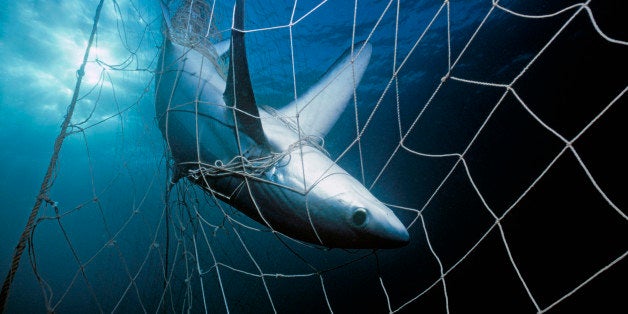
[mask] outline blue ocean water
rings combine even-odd
[[[278,108],[314,83],[352,43],[368,39],[373,46],[373,57],[362,82],[356,89],[359,127],[364,128],[361,153],[356,146],[344,153],[356,134],[355,114],[352,103],[326,139],[325,147],[344,169],[365,182],[383,202],[422,211],[394,210],[409,228],[412,243],[401,249],[370,252],[305,247],[270,234],[228,224],[209,196],[180,181],[166,204],[167,161],[165,145],[154,120],[153,72],[162,38],[160,5],[147,1],[106,1],[69,136],[65,139],[47,203],[42,206],[38,222],[11,289],[7,313],[44,312],[47,304],[57,312],[179,312],[190,308],[194,312],[288,312],[380,313],[398,309],[408,312],[536,312],[553,304],[627,251],[625,178],[627,173],[621,138],[625,131],[627,75],[626,45],[605,40],[593,26],[592,20],[610,38],[626,42],[625,7],[618,1],[592,1],[576,16],[580,1],[499,1],[502,6],[522,14],[545,15],[568,7],[563,13],[538,19],[521,18],[493,6],[490,1],[404,1],[372,1],[358,1],[354,28],[354,2],[345,1],[299,1],[293,11],[293,1],[247,1],[247,28],[258,29],[287,24],[292,16],[305,18],[292,27],[246,34],[253,83],[258,103]],[[4,63],[0,84],[0,136],[5,148],[0,151],[0,219],[3,223],[0,262],[8,272],[13,251],[35,200],[72,93],[96,9],[97,1],[21,1],[0,6],[0,55]],[[552,309],[558,311],[588,310],[598,312],[622,307],[626,283],[626,262],[623,258]],[[216,23],[222,37],[228,37],[232,0],[216,5]],[[572,143],[576,154],[528,112],[519,99],[541,120]],[[466,168],[453,157],[426,157],[412,152],[435,155],[463,153]],[[517,78],[510,92],[502,86],[470,84],[460,79],[507,85]],[[248,225],[265,229],[228,207],[227,212]],[[164,289],[164,269],[168,269],[170,284]],[[403,64],[395,80],[391,80],[395,66]],[[63,218],[55,220],[54,201]],[[487,206],[501,219],[497,226]],[[198,221],[197,208],[208,224]],[[268,274],[263,280],[250,274]],[[284,276],[292,274],[314,274],[301,277]]]

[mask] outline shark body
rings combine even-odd
[[[331,248],[391,248],[403,246],[409,242],[408,231],[391,210],[370,193],[363,185],[335,163],[312,139],[324,137],[335,123],[353,95],[354,88],[361,78],[369,62],[372,48],[365,42],[356,56],[347,51],[319,81],[297,100],[278,110],[264,110],[256,105],[246,57],[243,28],[244,3],[238,0],[235,7],[231,40],[212,45],[211,50],[215,57],[229,52],[229,67],[226,79],[217,64],[198,50],[165,39],[156,79],[156,110],[159,127],[167,143],[179,173],[251,218],[275,231],[295,239]]]

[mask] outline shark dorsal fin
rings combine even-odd
[[[244,0],[237,0],[234,10],[232,34],[231,37],[231,49],[228,73],[225,91],[223,95],[226,105],[235,108],[235,117],[238,129],[242,131],[251,138],[259,145],[266,147],[268,146],[268,142],[265,136],[259,116],[259,111],[255,99],[249,73],[243,29],[244,29]]]

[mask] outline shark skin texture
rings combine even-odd
[[[214,44],[209,50],[216,54],[209,57],[198,50],[177,44],[166,37],[156,75],[156,112],[158,124],[173,159],[178,177],[185,177],[216,197],[258,222],[290,238],[329,248],[378,249],[402,247],[410,241],[407,229],[391,210],[368,191],[366,187],[334,162],[314,139],[324,137],[336,122],[353,96],[354,89],[362,78],[371,57],[372,47],[367,43],[357,43],[353,53],[348,49],[316,84],[296,100],[277,110],[264,109],[257,106],[250,78],[243,31],[244,1],[238,0],[235,5],[231,39]],[[225,53],[229,60],[227,77],[211,58],[216,58]]]

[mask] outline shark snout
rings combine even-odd
[[[361,220],[363,214],[365,222],[362,227],[362,237],[366,243],[364,243],[366,247],[385,249],[402,247],[409,243],[410,237],[407,229],[394,213],[388,208],[380,203],[380,206],[374,206],[368,209],[362,208],[354,211],[352,218],[354,225]]]
[[[404,246],[408,244],[410,240],[410,237],[407,229],[399,219],[391,212],[387,217],[385,224],[380,229],[382,241],[380,248],[396,248]]]

